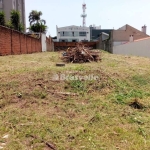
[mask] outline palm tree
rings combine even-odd
[[[1,12],[0,13],[0,25],[5,26],[5,15],[3,11]]]
[[[10,16],[10,23],[12,27],[14,30],[23,31],[23,25],[21,24],[20,17],[20,12],[15,10],[12,10]]]
[[[40,33],[38,32],[42,33],[46,33],[47,29],[47,26],[41,23],[36,23],[32,25],[29,27],[29,29],[30,31]]]
[[[29,15],[29,19],[30,25],[29,30],[33,32],[44,33],[46,33],[47,29],[46,22],[45,20],[41,19],[42,13],[41,11],[32,10]]]
[[[35,23],[42,23],[46,24],[46,21],[41,19],[42,13],[41,11],[37,12],[39,11],[34,10],[33,9],[29,15],[29,19],[30,25],[34,24]]]

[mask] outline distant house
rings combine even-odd
[[[124,44],[128,42],[133,39],[133,40],[137,40],[142,38],[146,38],[150,36],[146,34],[146,28],[145,31],[142,27],[142,31],[138,30],[133,27],[129,25],[126,25],[122,27],[117,30],[113,30],[109,33],[109,37],[107,39],[103,39],[103,35],[102,33],[99,39],[99,44],[98,42],[97,47],[103,49],[112,53],[113,53],[113,48],[116,46]]]
[[[69,26],[58,28],[56,25],[57,37],[57,42],[75,42],[86,41],[90,41],[90,29],[89,27],[85,27],[77,26],[71,25],[73,26]]]

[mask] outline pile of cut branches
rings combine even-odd
[[[77,43],[76,47],[70,48],[70,47],[64,52],[63,53],[62,61],[63,59],[65,62],[78,63],[90,62],[94,61],[98,62],[97,61],[101,60],[100,57],[100,51],[98,50],[91,50],[91,48],[87,47],[82,43]]]

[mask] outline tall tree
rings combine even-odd
[[[32,10],[29,15],[29,19],[30,25],[34,24],[35,23],[41,23],[46,24],[46,21],[42,19],[41,20],[42,12],[40,11]]]
[[[20,17],[20,12],[15,10],[12,10],[10,16],[10,22],[12,26],[12,27],[14,30],[23,31],[23,25],[21,24]]]
[[[45,25],[46,23],[46,21],[42,19],[41,20],[42,12],[40,11],[32,10],[29,15],[29,19],[30,25],[29,30],[33,32],[36,32],[45,33],[47,29],[47,26]]]
[[[0,11],[0,25],[5,26],[5,15],[3,11]]]

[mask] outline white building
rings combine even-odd
[[[56,25],[57,37],[57,42],[75,42],[86,41],[90,41],[90,28],[88,27],[75,26],[73,25],[74,26],[69,26],[58,28]]]

